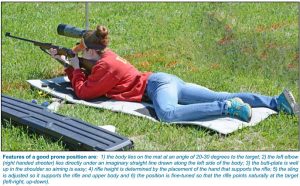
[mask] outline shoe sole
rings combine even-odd
[[[246,103],[245,103],[247,107],[248,107],[250,111],[250,115],[248,121],[246,122],[250,122],[252,117],[252,109],[250,105]]]
[[[290,91],[286,89],[283,91],[283,93],[287,101],[290,105],[292,109],[293,114],[297,113],[296,112],[296,102],[294,97]]]

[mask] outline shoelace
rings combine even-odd
[[[286,90],[287,95],[291,100],[293,103],[296,103],[294,96],[292,95],[290,91]]]
[[[228,109],[228,113],[227,114],[232,117],[238,116],[239,115],[239,111],[242,109],[243,105],[238,105],[237,107],[237,103],[233,103],[235,102],[231,103],[232,104],[230,108]]]

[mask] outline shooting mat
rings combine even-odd
[[[117,101],[102,97],[101,98],[88,101],[77,99],[69,82],[68,78],[65,76],[46,80],[27,80],[32,86],[38,89],[42,90],[55,97],[60,98],[72,103],[77,104],[82,104],[88,106],[104,109],[107,109],[116,112],[120,112],[128,114],[146,118],[159,123],[154,110],[152,104],[144,102],[140,103],[121,101]],[[177,124],[196,125],[210,129],[218,132],[222,134],[228,134],[233,132],[244,127],[250,126],[254,126],[271,115],[277,113],[271,109],[265,108],[253,108],[252,118],[250,122],[248,123],[242,121],[234,118],[226,117],[212,117],[196,121],[183,121],[171,123],[168,124]]]

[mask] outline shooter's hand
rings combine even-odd
[[[79,69],[80,68],[79,64],[79,60],[77,55],[75,55],[75,57],[69,59],[70,61],[70,65],[73,66],[74,69]]]
[[[50,47],[49,52],[52,58],[57,59],[59,62],[60,60],[60,63],[64,65],[65,68],[68,68],[70,66],[70,62],[67,60],[65,55],[57,55],[57,50],[52,48],[51,49]]]
[[[57,55],[57,50],[53,48],[50,48],[49,51],[52,58],[57,59],[63,61],[67,60],[66,59],[66,56],[62,55]]]

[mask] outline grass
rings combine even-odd
[[[267,95],[279,95],[285,86],[292,90],[298,99],[299,95],[297,89],[299,52],[298,39],[298,18],[297,3],[143,3],[90,3],[89,21],[92,29],[98,24],[106,25],[110,31],[111,44],[110,48],[128,60],[141,71],[161,71],[177,75],[186,81],[196,83],[214,90],[234,92],[246,91],[259,93]],[[191,150],[211,151],[220,150],[298,150],[299,144],[298,118],[281,114],[271,117],[254,127],[242,129],[227,136],[223,136],[203,128],[192,126],[170,125],[162,123],[155,123],[145,119],[118,113],[76,105],[67,104],[60,109],[58,113],[78,118],[96,125],[114,124],[121,135],[129,137],[135,142],[135,150],[168,150],[180,151]],[[26,100],[38,99],[39,103],[50,99],[50,96],[41,96],[26,83],[26,79],[41,79],[52,78],[63,74],[63,70],[60,64],[51,59],[36,47],[31,44],[11,39],[5,37],[5,31],[15,35],[71,48],[77,41],[76,39],[58,36],[56,30],[58,24],[63,23],[85,28],[85,3],[68,2],[58,3],[30,3],[2,3],[2,93]],[[2,150],[9,151],[36,150],[40,151],[69,150],[61,144],[61,140],[54,141],[46,137],[31,133],[25,128],[21,128],[8,121],[2,121]]]

